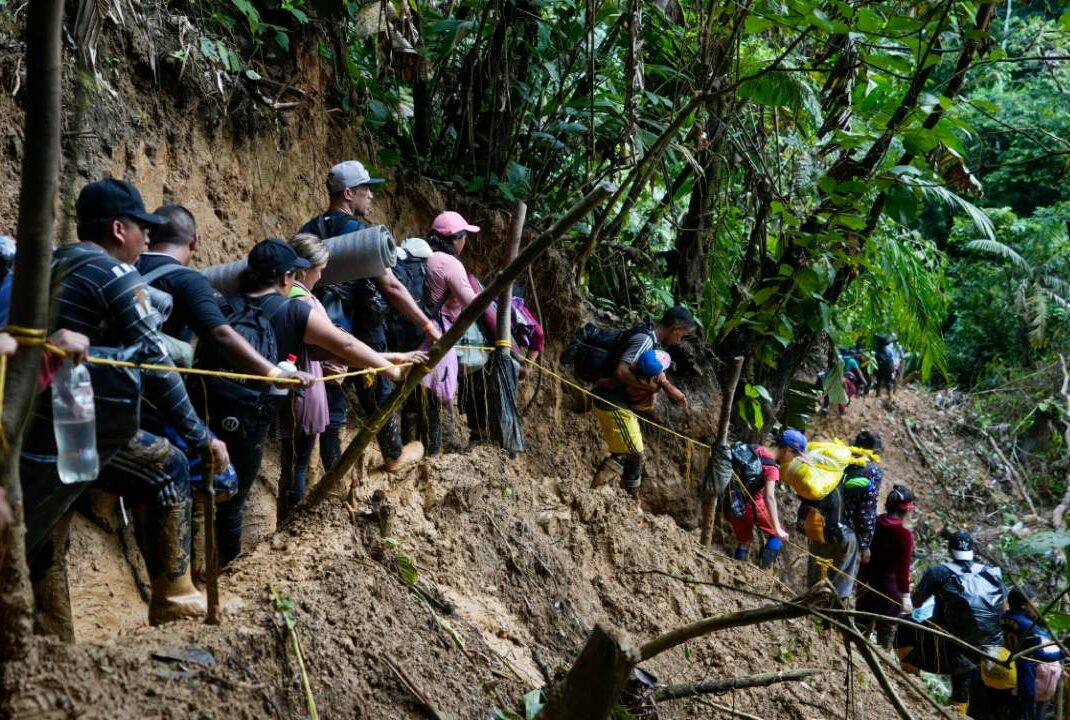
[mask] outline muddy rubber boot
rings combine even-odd
[[[414,441],[403,446],[401,454],[396,458],[389,458],[384,461],[384,467],[387,472],[395,473],[422,460],[424,456],[424,448],[422,443],[418,441]]]
[[[622,474],[623,470],[623,465],[615,458],[611,456],[604,460],[594,474],[591,485],[592,488],[598,488],[610,483]]]
[[[207,613],[206,597],[192,584],[190,565],[192,500],[188,498],[171,508],[154,510],[147,513],[148,526],[145,535],[146,562],[149,566],[151,581],[151,598],[149,608],[149,623],[153,626],[184,619],[201,620]]]
[[[68,579],[67,542],[72,515],[68,513],[52,531],[49,544],[32,563],[31,574],[34,579],[33,585],[34,605],[34,633],[42,635],[51,635],[71,644],[75,641]]]

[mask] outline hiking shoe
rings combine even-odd
[[[623,470],[623,465],[611,457],[605,459],[596,472],[593,477],[591,487],[598,488],[610,483],[620,476]]]
[[[421,442],[417,441],[413,441],[404,446],[400,455],[396,458],[387,458],[384,462],[384,467],[387,472],[394,473],[398,472],[409,466],[419,462],[424,456],[424,448]]]

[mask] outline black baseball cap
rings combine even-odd
[[[84,185],[78,197],[76,207],[79,226],[97,221],[130,218],[149,225],[162,226],[167,224],[167,219],[159,215],[147,212],[141,194],[134,185],[128,182],[111,178],[107,178]]]
[[[973,560],[974,556],[974,540],[968,531],[960,530],[951,534],[949,541],[949,551],[955,560]]]
[[[311,267],[311,263],[298,255],[294,249],[286,242],[277,238],[270,238],[257,243],[248,255],[247,266],[259,278],[270,279],[282,277],[286,273]]]

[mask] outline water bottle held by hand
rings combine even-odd
[[[277,363],[277,367],[285,373],[290,374],[297,372],[297,365],[296,367],[297,356],[293,354],[289,354],[286,359]],[[285,387],[275,387],[271,390],[273,394],[286,394],[290,391]],[[296,387],[293,389],[295,395],[301,396],[305,393],[302,388]]]
[[[53,425],[57,444],[57,467],[60,479],[65,484],[95,481],[99,471],[99,458],[96,445],[94,396],[89,372],[85,365],[74,366],[70,360],[65,360],[55,374],[52,384]]]

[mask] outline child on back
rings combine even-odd
[[[632,409],[642,411],[652,409],[655,403],[660,389],[665,388],[667,393],[671,393],[674,389],[664,373],[671,365],[671,358],[668,353],[663,350],[648,350],[641,354],[632,367],[635,376],[640,379],[650,381],[650,388],[626,387],[626,395],[628,402]]]

